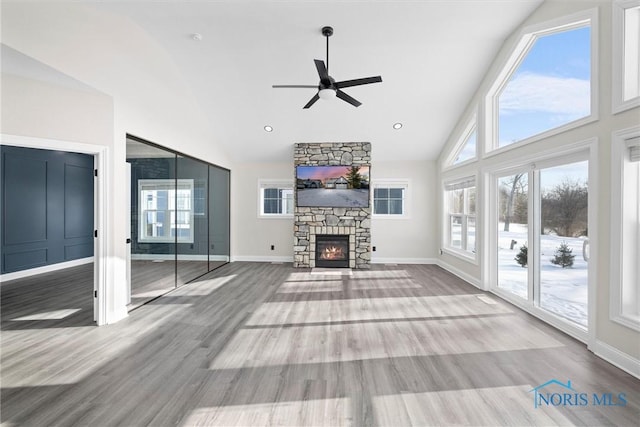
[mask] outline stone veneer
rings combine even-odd
[[[351,268],[369,268],[371,256],[370,249],[371,240],[370,229],[371,207],[361,208],[296,207],[294,209],[294,267],[315,267],[315,235],[320,234],[349,235],[349,262]],[[348,143],[295,143],[294,158],[294,166],[371,165],[371,144],[367,142],[350,142]]]

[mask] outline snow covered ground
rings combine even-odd
[[[318,189],[306,188],[297,190],[297,205],[303,207],[368,207],[369,189],[328,189],[322,188]]]
[[[587,263],[583,258],[583,243],[586,238],[576,238],[560,237],[553,235],[541,235],[540,240],[541,257],[540,264],[540,280],[541,284],[540,297],[540,307],[587,328]],[[521,267],[514,258],[524,243],[529,247],[527,235],[527,225],[519,224],[511,224],[509,232],[503,232],[504,224],[500,223],[499,227],[498,250],[498,286],[523,298],[527,298],[527,274],[528,268]],[[573,266],[565,268],[550,263],[557,248],[563,241],[567,243],[575,256]],[[511,251],[510,246],[512,240],[516,239],[517,243]]]

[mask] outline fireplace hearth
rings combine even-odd
[[[349,235],[316,235],[315,260],[315,267],[341,268],[345,268],[349,267]]]

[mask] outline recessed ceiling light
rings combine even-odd
[[[393,128],[397,130],[402,128],[403,126],[403,124],[399,122],[398,122],[394,124],[393,123]]]
[[[273,131],[273,127],[268,125],[266,125],[265,127],[264,125],[264,130],[267,132],[271,132]]]
[[[201,41],[203,37],[202,36],[202,35],[198,33],[195,33],[191,35],[192,40],[197,41]]]

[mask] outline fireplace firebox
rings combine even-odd
[[[316,235],[315,266],[318,267],[341,268],[349,268],[349,235]]]

